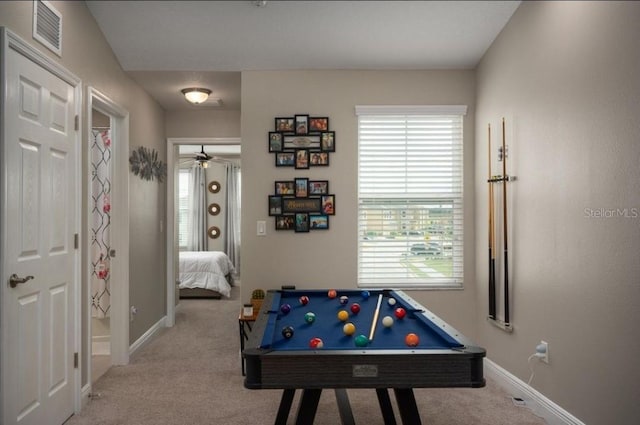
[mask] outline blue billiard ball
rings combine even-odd
[[[348,302],[348,297],[346,296],[341,296],[339,300],[342,305],[346,305]]]
[[[367,300],[370,296],[370,292],[366,290],[363,290],[361,294],[361,295],[363,299],[363,300]]]
[[[288,304],[282,304],[280,308],[281,312],[285,315],[289,313],[291,310],[291,306]]]

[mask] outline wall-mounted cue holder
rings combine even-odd
[[[493,325],[509,333],[513,332],[513,326],[510,322],[509,279],[508,238],[507,184],[516,180],[515,176],[508,175],[506,163],[509,153],[506,143],[505,121],[503,117],[502,122],[502,145],[498,150],[498,161],[502,163],[502,174],[492,175],[491,124],[488,125],[488,181],[489,186],[488,195],[488,279],[489,313],[487,319]],[[502,225],[501,229],[503,238],[502,245],[503,252],[501,258],[504,267],[503,280],[503,292],[504,306],[503,311],[504,321],[498,318],[496,302],[497,295],[496,259],[498,255],[497,249],[495,204],[496,204],[495,185],[501,185],[502,199]]]

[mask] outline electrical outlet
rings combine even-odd
[[[549,345],[547,341],[541,340],[540,344],[536,347],[536,352],[540,361],[544,362],[548,364],[549,362]]]

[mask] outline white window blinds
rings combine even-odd
[[[186,250],[188,245],[188,239],[190,226],[189,219],[189,197],[190,189],[189,185],[190,177],[190,169],[180,169],[179,172],[178,197],[178,237],[179,249]]]
[[[368,287],[415,288],[421,287],[456,288],[462,287],[463,271],[463,154],[463,116],[466,112],[466,106],[412,106],[370,107],[360,106],[355,108],[358,116],[358,146],[359,150],[358,183],[358,285]]]

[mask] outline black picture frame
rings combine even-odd
[[[295,217],[294,213],[289,215],[280,215],[275,217],[275,230],[294,230],[295,226]]]
[[[329,153],[327,152],[318,151],[310,150],[309,156],[310,156],[309,163],[310,161],[310,166],[329,166]]]
[[[268,196],[269,202],[268,215],[271,216],[278,216],[282,214],[282,196],[276,195],[270,195]]]
[[[309,150],[307,149],[297,149],[295,152],[295,169],[309,169]]]
[[[320,134],[308,135],[292,135],[285,134],[283,137],[283,147],[285,150],[302,149],[304,148],[309,149],[321,149]]]
[[[298,135],[305,135],[309,134],[309,116],[307,115],[296,115],[294,116],[295,128],[295,134]]]
[[[295,121],[293,117],[276,117],[275,120],[275,130],[279,132],[294,132],[295,130]]]
[[[309,179],[307,178],[296,178],[294,179],[295,187],[295,197],[298,198],[305,198],[309,196]]]
[[[295,193],[295,185],[294,181],[275,181],[274,185],[275,189],[275,195],[282,195],[280,196],[288,195],[293,196]]]
[[[295,151],[284,151],[280,152],[275,152],[275,163],[276,167],[295,167]]]
[[[295,229],[294,229],[296,233],[303,232],[309,232],[310,228],[309,219],[309,213],[296,213],[295,216]]]
[[[308,185],[309,188],[308,191],[309,196],[320,195],[325,195],[329,194],[329,180],[309,180]]]
[[[335,152],[335,131],[323,131],[320,135],[320,147],[322,151],[327,152]]]
[[[268,147],[269,152],[279,152],[283,150],[284,143],[283,138],[283,134],[280,132],[269,132]]]
[[[326,194],[328,195],[321,195],[321,209],[323,214],[330,215],[335,215],[335,195],[331,194]]]
[[[319,132],[328,131],[329,127],[329,118],[327,117],[310,117],[309,120],[309,132]]]
[[[312,230],[329,230],[329,216],[325,214],[309,214],[310,228]]]
[[[305,213],[322,213],[322,206],[320,197],[317,196],[304,198],[298,198],[291,196],[285,196],[282,200],[282,214],[291,214],[304,212]]]

